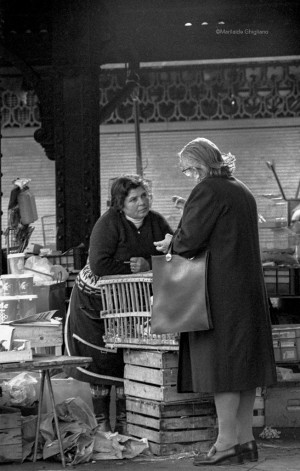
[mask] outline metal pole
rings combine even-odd
[[[2,244],[2,217],[3,213],[2,208],[2,150],[1,152],[2,146],[2,142],[1,125],[0,127],[0,256],[0,274],[4,273],[3,272],[2,259],[3,261]],[[2,110],[0,110],[0,124],[1,122],[2,114]]]
[[[137,174],[143,177],[142,152],[141,149],[140,124],[139,121],[139,102],[138,97],[134,97],[133,99],[134,115],[135,128],[136,150],[136,170]]]

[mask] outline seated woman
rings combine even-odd
[[[100,319],[101,301],[100,287],[97,283],[100,277],[108,275],[128,274],[151,271],[151,255],[160,255],[153,243],[163,239],[167,233],[171,234],[172,230],[166,220],[158,213],[150,209],[150,201],[148,189],[145,181],[137,175],[125,175],[115,180],[111,189],[111,207],[99,218],[94,227],[90,238],[89,257],[86,266],[82,269],[77,278],[71,294],[69,306],[65,324],[65,339],[66,351],[67,355],[84,356],[89,356],[93,358],[93,363],[86,369],[78,367],[73,369],[70,373],[74,378],[91,383],[92,394],[94,395],[94,407],[96,416],[104,431],[110,429],[109,418],[110,388],[115,384],[117,393],[116,410],[116,431],[124,432],[125,402],[123,387],[123,353],[121,348],[115,352],[105,346],[103,341],[104,329],[104,321]]]

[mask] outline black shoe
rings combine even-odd
[[[214,445],[207,455],[202,458],[200,457],[195,457],[193,465],[197,466],[206,465],[231,464],[243,464],[243,458],[240,446],[236,445],[224,451],[217,451]]]
[[[258,461],[258,451],[257,444],[255,440],[251,440],[253,441],[250,441],[240,445],[242,452],[243,459],[249,461],[253,462]]]

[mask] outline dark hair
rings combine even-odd
[[[130,191],[130,190],[135,189],[141,187],[145,189],[148,193],[148,188],[147,184],[140,175],[131,174],[129,175],[124,175],[116,179],[113,183],[111,187],[111,207],[112,207],[118,210],[122,210],[124,206],[124,202]]]

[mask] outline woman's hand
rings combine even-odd
[[[142,257],[131,257],[130,260],[130,268],[132,273],[136,273],[149,271],[150,270],[150,266],[147,260]]]
[[[164,240],[158,241],[159,242],[154,242],[154,244],[157,250],[164,253],[167,253],[169,246],[172,240],[172,235],[167,233]]]
[[[183,198],[179,196],[175,195],[172,198],[172,200],[176,209],[178,209],[181,213],[182,214],[184,208],[185,202],[186,204],[186,199]]]

